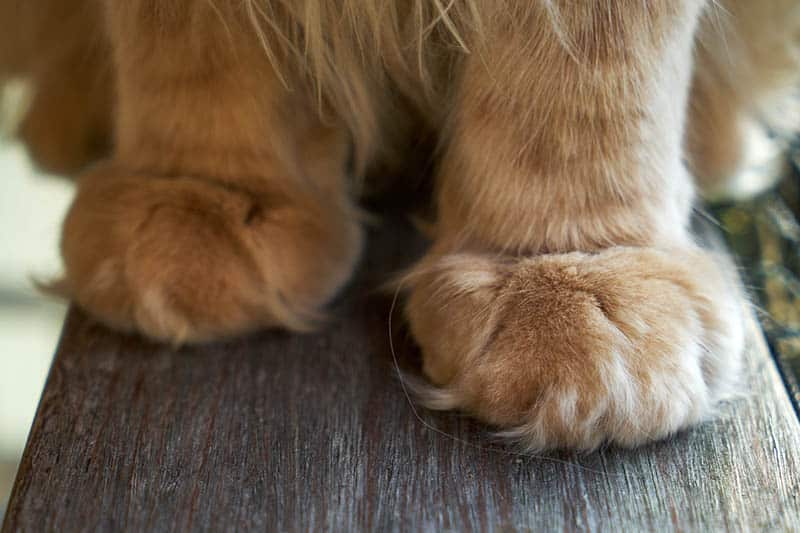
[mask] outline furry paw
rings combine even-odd
[[[175,343],[204,341],[262,327],[279,326],[300,331],[310,327],[318,316],[318,311],[348,279],[360,253],[362,238],[355,211],[345,196],[318,198],[309,192],[290,189],[287,184],[258,179],[248,183],[229,183],[198,178],[141,176],[107,167],[98,169],[80,179],[78,194],[64,224],[62,246],[67,276],[56,286],[102,322],[120,329],[138,331],[155,339]]]
[[[406,309],[411,328],[423,351],[425,375],[438,387],[423,387],[419,395],[433,409],[462,409],[499,428],[531,450],[559,448],[591,450],[606,442],[630,447],[667,436],[710,415],[719,401],[732,392],[738,372],[743,342],[739,302],[709,255],[697,249],[665,250],[620,247],[593,254],[575,253],[506,260],[476,255],[451,255],[427,260],[410,277],[413,289]]]

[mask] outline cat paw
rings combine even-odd
[[[458,409],[472,414],[532,450],[567,448],[589,451],[606,442],[628,447],[664,438],[711,415],[721,399],[733,392],[739,370],[743,341],[740,302],[710,255],[696,249],[666,250],[618,247],[594,254],[575,253],[506,260],[480,255],[449,255],[426,260],[409,278],[412,289],[406,310],[411,329],[423,352],[423,371],[434,385],[419,388],[419,397],[433,409]]]
[[[308,191],[290,189],[287,184],[261,180],[234,183],[190,177],[145,177],[108,166],[96,169],[80,179],[77,195],[63,226],[62,245],[66,276],[56,287],[96,318],[118,329],[136,331],[154,339],[175,344],[206,341],[264,327],[278,326],[294,330],[309,329],[320,316],[319,310],[349,278],[360,253],[362,237],[355,210],[346,197],[314,195]]]

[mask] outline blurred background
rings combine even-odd
[[[64,303],[40,294],[34,287],[33,280],[50,280],[60,271],[58,241],[60,224],[72,197],[72,184],[66,178],[38,173],[34,168],[23,146],[10,136],[24,103],[21,87],[7,87],[2,94],[0,113],[0,223],[0,523],[11,488],[18,463],[58,339],[66,308]]]

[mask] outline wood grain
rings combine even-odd
[[[72,310],[42,398],[10,502],[3,531],[229,530],[462,531],[800,530],[800,427],[755,323],[749,322],[748,396],[726,406],[718,419],[666,441],[634,451],[607,449],[589,455],[557,454],[545,458],[517,455],[490,438],[484,428],[457,414],[420,414],[444,434],[429,429],[416,418],[396,378],[389,347],[387,324],[391,298],[374,291],[375,281],[368,275],[408,261],[419,248],[407,231],[394,228],[373,236],[372,253],[359,283],[334,308],[335,319],[320,333],[298,337],[273,331],[217,345],[175,351],[106,330]],[[398,328],[393,337],[403,366],[416,365],[417,355],[405,332]]]

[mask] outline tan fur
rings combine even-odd
[[[19,134],[38,164],[47,170],[59,173],[77,173],[88,162],[105,154],[108,150],[113,117],[111,112],[112,78],[113,74],[108,45],[102,27],[99,10],[95,0],[78,0],[67,2],[56,0],[39,0],[32,2],[17,0],[1,0],[0,5],[0,84],[4,79],[24,78],[33,88],[30,109],[20,126]]]
[[[726,184],[746,163],[747,133],[753,122],[771,122],[771,106],[788,96],[800,86],[800,4],[794,0],[726,0],[705,14],[697,41],[696,53],[697,65],[695,69],[689,110],[690,124],[687,137],[687,148],[692,170],[702,188],[710,192],[724,192]]]
[[[364,172],[378,164],[403,165],[404,150],[421,128],[436,130],[441,138],[436,185],[437,214],[431,250],[409,277],[408,321],[423,350],[425,374],[439,387],[423,392],[435,408],[464,409],[535,449],[565,446],[589,450],[607,441],[629,446],[662,437],[708,416],[736,380],[741,342],[738,307],[717,264],[693,244],[687,228],[694,188],[682,160],[695,38],[704,7],[702,0],[571,2],[559,0],[405,0],[378,2],[364,0],[126,1],[81,0],[86,14],[61,28],[70,49],[92,50],[92,72],[79,71],[73,90],[47,94],[45,76],[63,76],[75,63],[75,53],[49,59],[30,52],[46,46],[7,32],[10,51],[0,75],[32,77],[39,96],[29,114],[45,116],[63,107],[65,116],[100,117],[64,129],[81,142],[69,143],[61,130],[37,127],[27,138],[34,155],[68,171],[92,159],[85,140],[114,127],[106,160],[79,177],[77,198],[64,225],[65,292],[102,321],[170,342],[202,341],[266,326],[307,328],[352,272],[361,250],[361,233],[353,190]],[[729,112],[752,104],[737,96],[688,121],[693,167],[716,179],[731,158],[711,133]],[[720,77],[694,74],[692,102],[714,101]],[[24,26],[46,30],[60,25],[43,10],[25,10]],[[80,88],[112,71],[98,95]],[[701,62],[718,63],[720,51],[711,45],[701,51]],[[0,14],[22,9],[14,0],[0,0]],[[776,76],[759,95],[787,81]],[[760,42],[758,27],[748,27],[753,42]],[[78,29],[101,26],[104,34]],[[768,0],[782,10],[785,0]]]

